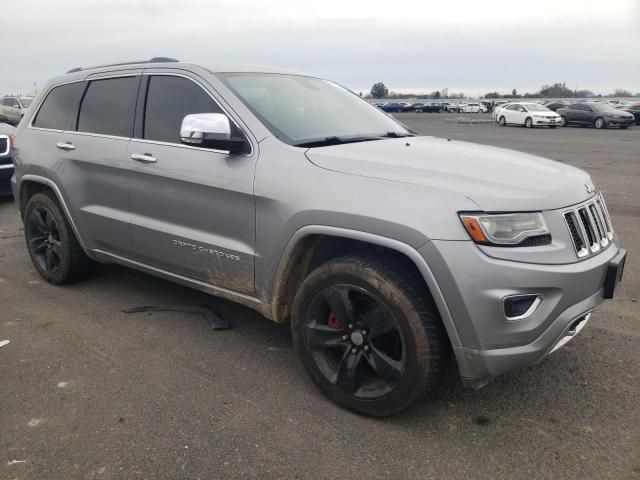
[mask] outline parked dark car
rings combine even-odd
[[[443,107],[441,103],[437,102],[433,102],[431,103],[427,103],[423,105],[422,110],[423,112],[434,113],[441,112],[443,111]]]
[[[629,106],[623,109],[625,111],[632,114],[634,116],[635,122],[636,125],[640,125],[640,103],[636,103]]]
[[[405,102],[393,102],[391,103],[387,103],[378,107],[382,109],[382,110],[388,113],[395,113],[413,111],[413,105]]]
[[[556,112],[561,115],[561,126],[574,125],[593,126],[598,129],[609,127],[618,127],[623,129],[627,128],[635,123],[634,115],[628,112],[619,110],[608,104],[599,102],[583,102],[559,108]]]
[[[559,101],[553,101],[544,104],[547,108],[555,112],[556,111],[560,108],[565,108],[569,105],[565,102]]]

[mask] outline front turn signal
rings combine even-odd
[[[482,243],[487,243],[487,239],[484,233],[477,218],[470,216],[461,216],[462,223],[470,236],[475,242]]]

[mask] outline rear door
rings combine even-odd
[[[61,184],[65,186],[74,210],[74,215],[84,241],[89,248],[102,250],[128,257],[133,254],[131,235],[130,231],[126,161],[126,150],[133,132],[136,101],[142,70],[119,72],[116,76],[104,74],[89,77],[80,104],[75,131],[65,132],[57,146],[60,155],[65,157],[64,168],[59,171]]]
[[[197,113],[225,113],[234,121],[205,86],[205,82],[197,76],[189,74],[173,74],[151,70],[145,72],[138,108],[139,114],[136,124],[136,134],[128,148],[130,191],[131,225],[137,260],[185,276],[244,293],[254,293],[255,205],[253,195],[253,185],[256,154],[255,147],[247,154],[230,156],[228,152],[184,145],[180,141],[179,131],[184,116]]]
[[[577,123],[579,124],[584,122],[584,113],[580,104],[573,104],[568,107],[564,113],[565,117],[569,122],[573,123]]]
[[[513,104],[508,106],[502,110],[501,115],[505,116],[506,122],[510,124],[518,123],[519,116],[519,112],[517,110],[518,104]]]
[[[595,119],[595,114],[593,110],[589,105],[583,104],[582,107],[582,112],[581,122],[584,124],[588,124],[588,125],[592,124]]]

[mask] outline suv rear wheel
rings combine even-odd
[[[88,274],[95,263],[87,257],[78,242],[56,199],[52,193],[39,193],[30,198],[26,206],[24,219],[25,229],[25,237],[29,254],[38,272],[44,279],[53,284],[62,284],[79,280]]]
[[[325,395],[344,407],[361,414],[380,417],[397,413],[434,388],[440,380],[449,355],[449,344],[440,319],[432,300],[417,279],[402,266],[389,260],[357,256],[346,256],[332,260],[313,271],[303,282],[295,298],[292,314],[292,329],[294,344],[309,374]]]

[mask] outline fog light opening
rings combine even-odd
[[[516,295],[508,297],[504,299],[504,313],[506,318],[511,321],[516,320],[521,320],[530,317],[538,307],[542,301],[541,295],[535,294],[526,294],[522,295]]]

